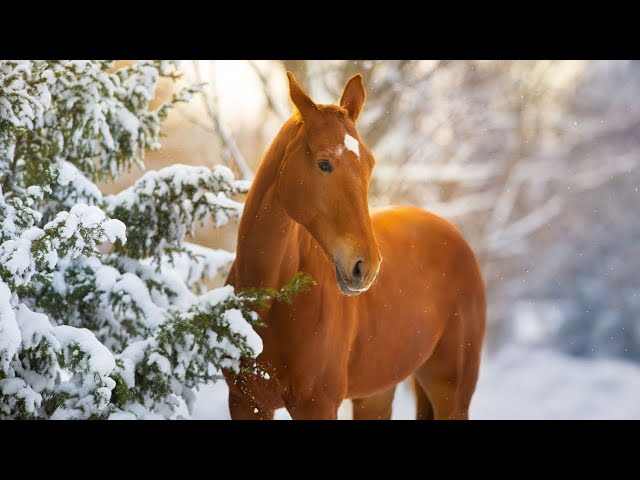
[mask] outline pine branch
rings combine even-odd
[[[236,181],[228,167],[216,166],[211,170],[204,167],[181,165],[174,165],[157,171],[149,172],[140,178],[134,185],[118,194],[105,199],[109,215],[122,221],[128,226],[128,245],[121,250],[134,258],[160,257],[164,250],[179,247],[187,234],[192,234],[196,223],[202,223],[208,218],[212,220],[214,227],[221,227],[231,219],[239,219],[241,212],[241,204],[229,198],[248,192],[249,184],[245,181]]]
[[[188,87],[151,112],[148,108],[160,78],[180,77],[170,61],[141,61],[113,72],[112,61],[0,61],[0,418],[172,418],[180,405],[192,400],[191,388],[218,376],[221,368],[238,368],[241,359],[257,356],[262,345],[253,327],[260,325],[254,301],[285,300],[303,289],[299,281],[279,292],[259,293],[248,299],[230,287],[200,294],[204,279],[226,268],[235,256],[229,252],[208,250],[184,243],[185,235],[209,218],[216,227],[240,216],[243,205],[231,198],[248,192],[249,182],[235,180],[229,168],[218,166],[211,169],[178,165],[144,175],[136,184],[117,195],[104,197],[93,181],[106,176],[114,178],[134,164],[143,165],[145,151],[159,147],[160,125],[175,104],[186,101],[199,87]]]
[[[18,150],[22,142],[23,136],[21,135],[17,135],[15,143],[13,159],[11,161],[10,168],[8,169],[2,184],[2,192],[9,192],[9,186],[11,179],[16,173],[16,168],[18,157]]]

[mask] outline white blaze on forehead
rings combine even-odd
[[[359,157],[359,142],[353,137],[347,133],[345,135],[344,143],[346,148],[354,153]]]

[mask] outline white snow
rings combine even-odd
[[[155,345],[155,341],[148,339],[145,340],[137,341],[130,344],[127,347],[120,355],[120,357],[125,358],[131,361],[134,365],[139,363],[143,358],[146,351],[151,348]]]
[[[42,396],[36,392],[20,378],[8,378],[0,380],[0,392],[5,395],[14,395],[23,402],[25,411],[29,413],[34,413],[36,409],[41,405]]]
[[[44,85],[39,85],[37,88],[38,94],[38,98],[44,109],[48,109],[51,105],[51,93],[48,87]]]
[[[77,72],[82,73],[89,65],[89,61],[87,60],[73,60],[68,63],[73,67],[74,67]]]
[[[58,255],[56,250],[49,250],[44,256],[45,261],[46,261],[49,268],[53,269],[57,263],[58,259]]]
[[[26,386],[25,382],[22,379],[13,377],[15,378],[8,378],[0,381],[0,391],[5,395],[15,395],[18,391]]]
[[[64,222],[64,227],[61,229],[60,234],[63,238],[71,238],[75,233],[77,229],[78,225],[78,218],[74,215],[70,215],[66,212],[59,212],[56,217],[55,222]],[[49,225],[46,225],[45,228],[46,229]]]
[[[109,403],[111,398],[111,390],[115,385],[108,387],[101,387],[97,389],[94,395],[98,398],[97,406],[97,410],[100,411],[104,409]]]
[[[157,364],[159,369],[163,374],[168,375],[171,371],[171,366],[169,361],[166,357],[162,355],[157,352],[152,352],[149,356],[147,363],[150,365]]]
[[[176,253],[171,256],[164,256],[161,261],[161,272],[168,277],[178,278],[189,286],[191,286],[203,277],[208,279],[212,278],[217,273],[227,268],[235,258],[235,253],[220,249],[212,249],[188,242],[184,242],[182,246],[189,251],[189,255],[185,253]]]
[[[263,346],[261,337],[256,333],[248,322],[244,318],[240,310],[236,309],[231,309],[224,312],[223,316],[224,320],[228,322],[230,331],[241,336],[245,336],[247,345],[254,351],[255,355],[259,355],[262,352]]]
[[[126,228],[125,224],[121,221],[116,219],[111,219],[106,221],[103,225],[103,229],[107,238],[109,242],[114,243],[117,239],[121,240],[124,245],[126,242],[126,233],[125,235]]]
[[[55,81],[55,73],[51,70],[46,70],[41,74],[42,78],[46,80],[48,84],[53,84]]]
[[[249,180],[236,180],[235,183],[236,188],[240,191],[244,192],[248,191],[250,187],[252,182]]]
[[[117,357],[123,362],[123,368],[118,370],[126,385],[130,388],[135,387],[135,366],[142,361],[147,350],[155,346],[155,339],[147,339],[132,343]]]
[[[640,366],[628,361],[599,358],[578,358],[547,349],[511,346],[492,356],[486,356],[483,360],[479,381],[470,409],[470,418],[475,419],[640,419]],[[201,388],[197,394],[192,419],[230,419],[228,408],[228,389],[224,381],[219,381]],[[392,419],[415,419],[415,405],[410,386],[404,381],[398,386],[393,405]],[[345,401],[339,411],[339,419],[351,419],[351,401]],[[276,411],[276,419],[286,419],[291,418],[284,408]]]
[[[13,280],[17,286],[23,285],[29,282],[35,270],[35,262],[31,252],[32,242],[40,238],[44,235],[44,231],[36,227],[31,227],[23,232],[19,239],[12,240],[8,240],[0,245],[0,261],[4,266],[13,276]]]
[[[120,272],[116,269],[108,265],[104,265],[99,267],[95,270],[95,282],[97,289],[103,291],[108,292],[113,288],[117,281],[120,276]]]
[[[32,311],[25,305],[21,303],[16,312],[16,320],[20,330],[22,338],[22,344],[23,348],[28,349],[37,347],[43,338],[46,338],[53,348],[56,349],[60,347],[54,335],[54,330],[47,315]]]
[[[100,203],[103,197],[101,192],[95,184],[87,178],[72,164],[65,160],[58,160],[57,165],[58,176],[57,183],[63,186],[70,185],[70,196],[63,203],[69,207],[79,202],[88,203]]]
[[[125,411],[112,414],[108,419],[126,419],[157,420],[162,420],[165,418],[163,416],[149,411],[146,407],[136,402],[132,402],[125,405]],[[130,413],[130,416],[126,415]]]
[[[231,184],[235,183],[235,177],[231,169],[226,166],[222,165],[215,165],[212,170],[214,177],[220,178],[223,182]]]
[[[99,208],[95,206],[91,206],[81,203],[80,203],[71,208],[69,214],[77,216],[83,227],[88,228],[94,227],[104,221],[105,215],[103,211]]]
[[[34,186],[30,186],[27,188],[27,192],[28,196],[39,199],[42,199],[43,195],[43,192],[42,187],[35,185]]]
[[[213,306],[227,299],[234,294],[234,289],[232,285],[227,285],[222,287],[212,290],[206,293],[199,297],[198,303],[204,308],[208,306]]]
[[[139,277],[131,273],[126,272],[119,278],[112,288],[112,292],[122,294],[124,299],[128,298],[135,302],[136,306],[143,311],[145,324],[152,328],[157,326],[164,318],[163,312],[151,299],[149,292],[144,283]]]
[[[547,339],[559,334],[559,331],[563,324],[568,311],[572,308],[571,304],[566,302],[537,300],[535,303],[528,300],[520,300],[515,302],[512,308],[513,330],[514,340],[521,344],[532,345],[543,345]]]
[[[60,185],[65,186],[72,182],[78,174],[78,170],[74,165],[67,161],[61,161],[57,163],[58,167],[58,174],[57,181]]]
[[[111,414],[108,418],[108,420],[135,420],[138,418],[132,413],[123,411],[119,411]]]
[[[102,377],[107,377],[113,370],[116,366],[114,356],[103,344],[99,342],[94,333],[85,328],[76,328],[65,325],[54,327],[54,332],[56,337],[60,343],[62,348],[66,348],[75,344],[84,352],[86,352],[89,357],[88,361],[89,367],[93,372],[97,372]]]
[[[124,108],[117,109],[118,118],[122,127],[128,132],[132,139],[137,139],[140,123],[137,117],[133,113],[128,110]]]
[[[481,371],[479,385],[471,407],[471,415],[478,418],[567,419],[640,419],[640,366],[631,362],[614,359],[597,358],[591,359],[571,357],[560,353],[543,349],[531,349],[514,346],[506,349],[496,358],[488,361],[485,369]]]
[[[19,349],[21,342],[21,334],[16,320],[16,316],[10,302],[11,298],[11,292],[6,284],[0,279],[0,371],[6,371],[11,361]]]
[[[346,148],[356,154],[357,158],[358,157],[360,156],[359,147],[359,141],[347,133],[345,135],[344,144]]]
[[[7,238],[12,238],[16,231],[16,225],[14,220],[16,213],[16,211],[14,207],[6,203],[4,197],[2,190],[2,186],[0,184],[0,205],[4,210],[5,217],[0,224],[1,226],[1,232],[3,232]]]

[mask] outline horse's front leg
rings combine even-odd
[[[272,376],[269,381],[250,372],[245,372],[238,374],[226,370],[224,373],[229,390],[229,409],[232,420],[271,420],[274,416],[275,409],[285,405],[277,391],[277,385],[275,380]]]
[[[274,416],[274,409],[270,409],[263,406],[260,406],[245,395],[240,393],[240,394],[229,391],[229,408],[232,421],[233,420],[272,420]]]
[[[293,420],[337,420],[337,414],[339,406],[332,403],[320,404],[309,401],[310,402],[300,403],[287,407],[287,409]]]
[[[315,393],[311,391],[306,395],[288,399],[285,399],[286,407],[293,420],[336,420],[339,407],[342,401],[342,398],[334,398],[323,391],[318,389]]]

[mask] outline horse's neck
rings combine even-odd
[[[265,155],[246,200],[238,234],[237,254],[235,265],[235,287],[265,287],[278,288],[291,279],[297,271],[302,247],[301,236],[308,235],[305,230],[289,217],[280,204],[277,191],[277,181],[281,163],[287,144],[286,138],[294,132],[295,124],[290,121],[283,128]]]

